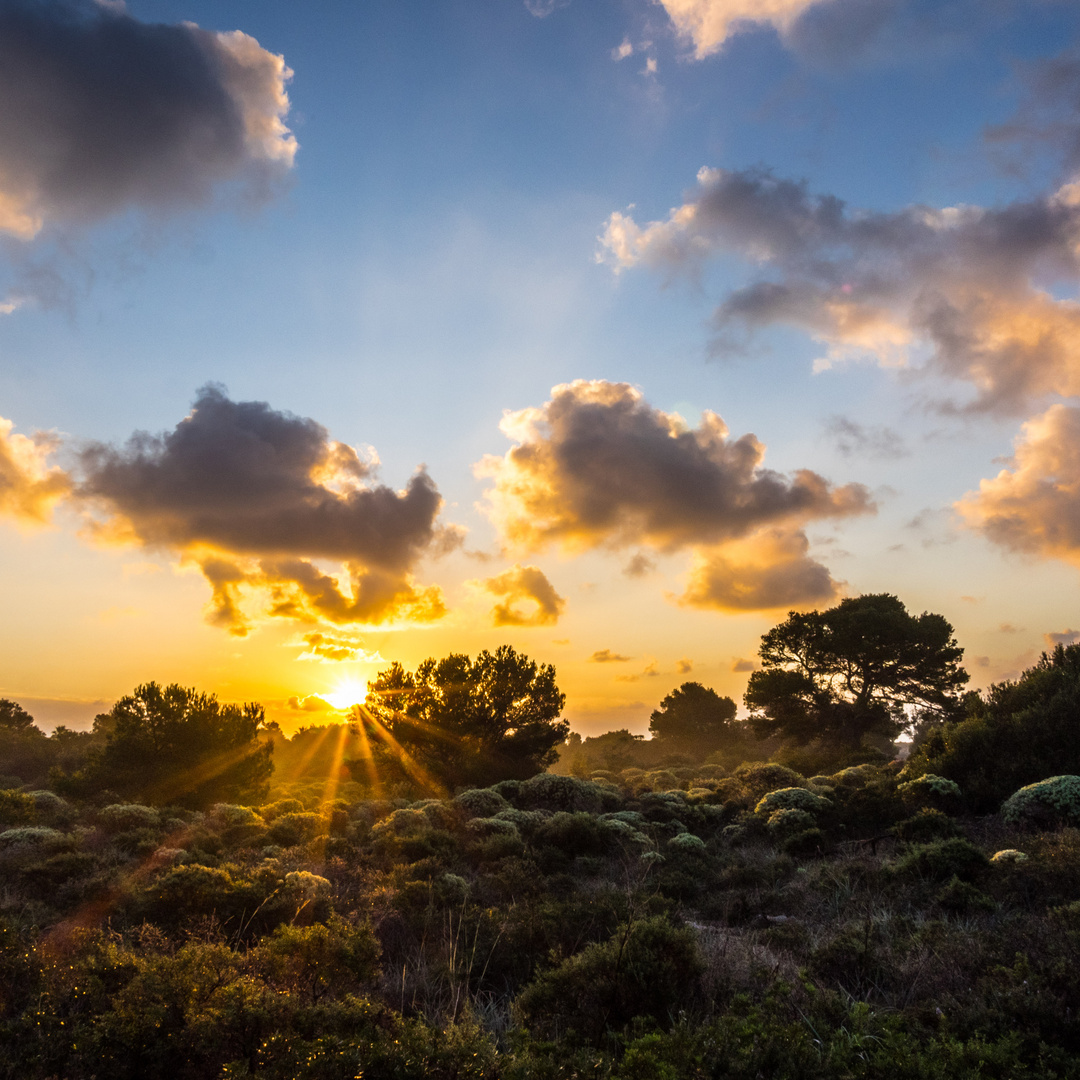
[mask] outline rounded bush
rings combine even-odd
[[[934,774],[927,773],[915,779],[900,784],[897,789],[906,808],[913,810],[926,808],[944,811],[959,808],[962,796],[961,788],[953,781]]]
[[[485,837],[496,835],[504,835],[519,838],[518,828],[512,821],[496,817],[477,817],[469,821],[467,827],[468,831],[476,836]]]
[[[767,825],[771,833],[782,836],[788,836],[814,829],[816,825],[816,820],[813,814],[802,809],[789,808],[787,809],[778,809],[770,815],[767,821]]]
[[[1021,788],[1008,798],[1002,806],[1002,815],[1010,824],[1043,827],[1051,827],[1061,824],[1080,825],[1080,776],[1061,774]]]
[[[831,783],[848,787],[861,787],[880,776],[880,770],[878,766],[871,764],[859,764],[842,769],[831,777]]]
[[[325,878],[307,871],[294,871],[286,874],[283,887],[286,892],[305,900],[314,900],[328,895],[331,890],[331,882]]]
[[[795,770],[776,763],[753,763],[740,765],[735,771],[735,778],[740,781],[752,800],[756,801],[769,792],[780,789],[797,787],[802,788],[808,787],[808,782]]]
[[[264,819],[250,807],[223,803],[217,803],[211,809],[211,816],[217,824],[226,827],[237,827],[262,824]]]
[[[31,791],[27,793],[34,803],[39,814],[50,816],[56,816],[62,814],[70,808],[66,800],[50,790],[43,789]]]
[[[522,807],[529,809],[545,809],[555,811],[584,811],[595,813],[603,808],[606,792],[598,785],[575,777],[546,773],[541,773],[522,783],[519,792],[519,800]]]
[[[464,790],[454,800],[454,804],[462,809],[468,818],[489,818],[510,807],[509,802],[498,792],[490,788]]]
[[[800,810],[812,816],[828,809],[831,804],[828,800],[803,787],[788,787],[771,791],[762,797],[755,807],[755,815],[769,819],[775,812],[783,810]]]
[[[0,848],[5,848],[23,845],[30,846],[52,847],[63,844],[67,839],[64,833],[52,828],[41,826],[25,826],[18,828],[13,828],[0,832]]]
[[[684,832],[671,837],[667,842],[667,847],[674,851],[687,854],[702,855],[706,854],[706,845],[700,838],[689,832]]]
[[[993,854],[990,858],[990,862],[1001,865],[1012,865],[1021,863],[1027,861],[1029,856],[1023,852],[1017,849],[1003,849]]]
[[[270,822],[287,813],[303,812],[305,808],[304,804],[298,799],[292,798],[285,798],[261,807],[259,812],[265,821]]]
[[[269,836],[273,842],[284,847],[290,847],[311,840],[325,831],[326,822],[320,815],[312,812],[293,812],[281,815],[270,825]]]
[[[395,835],[399,836],[414,835],[428,830],[431,826],[429,819],[423,810],[408,808],[402,808],[393,811],[389,816],[373,825],[371,831],[373,838]]]
[[[112,804],[101,809],[98,813],[98,824],[109,833],[118,833],[138,829],[155,828],[159,823],[159,814],[154,808],[139,804]]]

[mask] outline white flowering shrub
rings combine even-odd
[[[1080,825],[1080,776],[1062,775],[1049,778],[1021,788],[1007,799],[1002,806],[1002,813],[1006,821],[1016,825],[1023,824],[1050,827],[1060,824]]]
[[[806,788],[796,787],[788,787],[770,792],[760,799],[754,811],[756,815],[768,819],[778,810],[800,810],[814,816],[829,808],[830,801]]]

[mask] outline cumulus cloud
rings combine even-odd
[[[701,59],[720,50],[730,36],[754,26],[767,25],[782,31],[787,29],[799,15],[820,0],[659,0],[670,18],[678,34],[693,46],[695,58]]]
[[[744,658],[735,658],[731,665],[731,671],[735,673],[741,673],[750,672],[756,670],[758,666],[756,662],[752,660]]]
[[[1047,394],[1080,394],[1080,303],[1053,294],[1050,285],[1080,284],[1080,183],[1064,185],[1046,195],[993,208],[912,206],[890,213],[852,210],[834,195],[813,195],[804,183],[776,177],[766,170],[702,169],[695,190],[666,219],[639,226],[630,215],[612,213],[602,236],[600,257],[619,270],[641,264],[674,272],[695,272],[703,260],[720,253],[736,253],[759,270],[755,280],[724,298],[713,316],[721,347],[734,347],[741,336],[773,322],[802,327],[826,347],[817,367],[868,357],[883,365],[914,366],[920,361],[933,374],[963,381],[975,390],[967,410],[1013,411]]]
[[[0,185],[0,231],[28,241],[49,223],[84,223],[135,207],[155,212],[204,203],[222,181],[239,181],[261,193],[292,166],[297,144],[283,122],[290,106],[285,87],[292,74],[283,61],[242,31],[210,32],[190,23],[171,25],[142,23],[116,7],[71,0],[43,4],[17,0],[0,1]]]
[[[377,650],[367,650],[364,639],[357,635],[342,631],[315,631],[303,635],[291,645],[303,649],[297,659],[327,663],[352,662],[385,663],[384,659]]]
[[[582,380],[554,387],[551,400],[542,406],[506,413],[500,427],[517,444],[501,458],[489,455],[477,466],[478,475],[495,480],[487,495],[491,514],[508,544],[534,550],[552,542],[570,550],[645,544],[663,552],[738,538],[762,526],[865,513],[873,506],[866,488],[853,484],[835,488],[812,470],[798,470],[790,479],[762,466],[765,448],[752,434],[729,440],[727,427],[718,415],[705,411],[699,426],[692,430],[680,417],[649,406],[639,391],[627,384]]]
[[[687,588],[680,601],[683,605],[732,612],[763,610],[815,604],[835,600],[840,589],[827,568],[808,555],[808,539],[799,531],[768,530],[752,538],[727,545],[717,550],[700,551],[695,558]]]
[[[1080,639],[1080,631],[1069,629],[1059,632],[1049,632],[1044,635],[1044,639],[1051,648],[1061,645],[1065,646],[1077,643]]]
[[[504,601],[495,605],[492,612],[494,626],[535,626],[554,625],[564,611],[566,602],[557,592],[544,573],[535,566],[522,566],[518,564],[506,571],[482,582],[484,588],[495,595],[505,597]],[[522,603],[527,605],[525,611],[520,607]]]
[[[10,517],[23,524],[45,524],[50,520],[54,507],[70,490],[71,480],[62,468],[49,464],[49,458],[58,446],[59,440],[55,435],[39,432],[30,437],[14,433],[12,422],[0,417],[0,516]]]
[[[955,507],[967,524],[1007,550],[1061,559],[1080,566],[1080,408],[1058,404],[1023,425],[1010,467],[1001,470],[995,478],[981,480],[979,491],[968,493]]]
[[[718,584],[725,570],[754,575],[740,606],[748,609],[754,596],[769,600],[767,607],[832,596],[836,588],[824,567],[805,554],[808,545],[801,528],[807,521],[873,512],[873,501],[862,485],[835,486],[806,468],[789,477],[763,467],[765,447],[751,434],[732,440],[722,418],[708,411],[692,430],[680,416],[651,407],[636,388],[620,383],[579,381],[555,387],[544,406],[506,413],[501,428],[516,444],[501,458],[489,455],[477,465],[478,474],[495,482],[487,494],[489,512],[507,545],[531,551],[555,544],[568,551],[639,546],[666,553],[689,548],[698,554],[686,603],[720,607],[719,597],[735,595]],[[647,572],[651,560],[640,551],[625,570],[633,576]],[[769,556],[781,562],[774,573],[764,577]],[[791,589],[786,599],[780,599],[785,582]]]
[[[130,543],[179,554],[199,564],[213,589],[209,621],[243,635],[250,628],[240,600],[252,589],[267,594],[269,615],[312,621],[322,618],[333,623],[383,623],[394,620],[431,621],[446,613],[437,587],[419,588],[412,581],[413,567],[441,538],[435,521],[443,503],[433,482],[421,468],[401,492],[374,482],[378,459],[331,438],[317,422],[273,409],[265,402],[234,402],[218,387],[200,389],[191,412],[170,432],[158,436],[139,432],[121,448],[94,442],[78,452],[80,480],[73,495],[90,516],[89,532],[103,542]],[[317,561],[333,562],[340,569],[330,574]]]

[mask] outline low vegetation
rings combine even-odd
[[[107,788],[103,776],[132,777],[131,759],[107,748],[140,733],[104,718],[88,736],[44,736],[18,708],[0,704],[0,733],[16,751],[4,758],[0,824],[0,1078],[282,1078],[604,1078],[622,1080],[892,1077],[931,1080],[1080,1077],[1080,771],[1062,774],[1060,751],[1038,761],[1038,738],[1007,769],[1023,781],[989,806],[988,765],[966,771],[970,748],[994,723],[1058,725],[1066,672],[1080,672],[1080,646],[1058,651],[1016,682],[923,722],[908,762],[885,757],[876,730],[854,749],[847,724],[840,739],[764,742],[774,760],[724,761],[727,748],[755,743],[697,689],[667,699],[659,729],[679,741],[678,704],[691,702],[696,760],[683,744],[650,761],[609,759],[590,773],[588,742],[564,743],[555,769],[484,776],[474,744],[436,774],[431,741],[417,741],[416,770],[373,772],[375,724],[308,729],[289,740],[270,727],[199,757],[167,784],[154,772],[139,790]],[[122,707],[155,727],[157,703],[179,724],[225,713],[210,697],[142,687]],[[469,739],[486,730],[506,753],[494,713],[475,706]],[[988,702],[1024,700],[988,721]],[[542,705],[557,692],[538,667]],[[429,697],[410,722],[447,706]],[[548,756],[537,728],[529,752]],[[625,739],[601,743],[631,755]],[[254,715],[238,709],[221,726]],[[724,747],[703,745],[711,729]],[[508,668],[529,675],[529,661]]]

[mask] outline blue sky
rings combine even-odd
[[[1077,170],[1067,151],[1080,103],[1064,74],[1047,90],[1047,62],[1076,48],[1080,9],[1060,1],[791,0],[775,23],[739,22],[722,43],[678,33],[677,12],[751,11],[733,0],[518,3],[129,3],[125,8],[83,6],[81,17],[243,32],[292,69],[286,122],[299,148],[262,199],[240,190],[244,162],[210,181],[210,197],[194,205],[132,198],[81,218],[47,208],[40,232],[0,243],[0,281],[21,305],[0,319],[0,412],[19,433],[58,432],[49,463],[71,477],[76,495],[0,528],[0,595],[7,613],[0,692],[73,722],[149,677],[275,702],[275,709],[374,675],[379,661],[299,662],[287,643],[309,632],[352,634],[359,650],[412,664],[430,652],[471,651],[507,640],[557,666],[579,730],[643,726],[661,696],[689,676],[738,697],[759,636],[792,606],[815,606],[858,592],[896,592],[912,609],[940,611],[955,624],[978,684],[1013,673],[1074,624],[1078,540],[1036,527],[1049,514],[1068,519],[1077,490],[1059,469],[1052,505],[1026,498],[1005,530],[998,491],[966,518],[953,506],[1005,467],[1026,422],[1076,395],[1067,372],[984,411],[950,414],[940,400],[973,395],[973,368],[933,366],[934,342],[911,330],[906,370],[888,366],[879,349],[815,374],[814,364],[845,332],[808,329],[813,313],[764,321],[742,351],[718,346],[713,312],[735,289],[812,272],[775,263],[730,240],[731,221],[693,240],[700,255],[675,258],[644,249],[621,265],[600,242],[616,212],[644,227],[697,200],[699,168],[758,172],[879,215],[1052,200]],[[207,549],[240,562],[257,557],[220,539],[156,532],[112,489],[90,508],[79,453],[92,440],[119,446],[135,431],[171,432],[207,383],[222,384],[233,402],[254,401],[319,422],[334,440],[378,452],[379,481],[400,490],[422,462],[445,501],[438,522],[468,530],[462,547],[438,559],[428,547],[400,573],[442,590],[447,614],[420,627],[404,617],[270,619],[252,606],[247,631],[205,623]],[[618,528],[571,527],[522,548],[483,507],[494,482],[474,474],[474,464],[513,445],[498,429],[504,410],[542,409],[556,386],[579,379],[632,384],[649,415],[679,413],[693,430],[708,410],[724,418],[732,440],[751,432],[766,446],[765,468],[816,472],[835,489],[861,483],[877,510],[841,515],[824,506],[784,525],[830,582],[777,593],[764,606],[686,602],[691,560],[754,550],[772,519],[674,542],[640,525],[648,494],[631,491]],[[493,625],[486,582],[515,565],[537,566],[565,604],[559,616],[520,623]],[[87,514],[131,525],[125,544],[87,540]],[[1072,264],[1035,283],[1067,307],[1078,285]],[[636,550],[655,564],[643,577],[621,573]],[[246,588],[265,588],[268,571],[245,562]],[[962,292],[963,269],[926,287]],[[989,129],[1015,120],[1015,139],[988,139]],[[608,665],[589,660],[604,649],[633,658]],[[907,247],[857,257],[903,260]],[[292,553],[318,560],[315,542]]]

